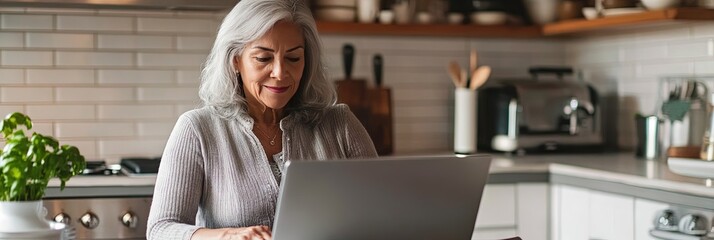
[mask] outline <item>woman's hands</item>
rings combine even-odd
[[[266,226],[250,226],[252,227],[234,228],[210,229],[199,229],[193,234],[192,239],[209,239],[232,240],[272,240],[272,236],[270,228]]]
[[[272,237],[270,228],[266,226],[250,226],[252,227],[236,228],[230,228],[224,229],[225,231],[219,239],[228,240],[272,240]]]

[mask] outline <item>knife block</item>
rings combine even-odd
[[[377,151],[378,155],[388,155],[393,153],[393,125],[391,89],[380,86],[375,86],[377,87],[368,90],[368,97],[370,105],[370,113],[369,124],[367,128]]]
[[[370,116],[369,105],[367,101],[367,84],[365,79],[346,79],[336,81],[336,87],[338,102],[346,104],[366,129],[368,125]]]

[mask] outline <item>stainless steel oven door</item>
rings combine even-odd
[[[43,200],[44,205],[47,209],[47,218],[54,221],[67,223],[76,230],[76,239],[145,239],[146,233],[147,221],[151,203],[151,198],[145,197],[112,197],[110,198],[78,198],[56,199],[47,199]]]

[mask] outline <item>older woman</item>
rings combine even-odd
[[[203,70],[199,94],[205,106],[185,113],[179,118],[166,146],[157,178],[147,233],[148,239],[270,239],[283,165],[288,160],[321,160],[376,156],[375,149],[365,130],[345,105],[337,104],[333,87],[326,79],[321,61],[321,47],[315,23],[304,0],[241,0],[225,18],[220,28],[214,45]]]

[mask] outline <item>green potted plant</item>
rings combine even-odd
[[[77,147],[66,145],[59,145],[58,141],[52,137],[34,133],[29,137],[25,135],[25,131],[18,128],[23,125],[29,131],[32,127],[32,123],[29,117],[21,113],[16,112],[7,115],[0,125],[0,130],[4,138],[5,146],[0,152],[0,224],[0,233],[13,233],[45,231],[49,228],[49,224],[43,217],[41,213],[43,208],[41,200],[51,178],[60,178],[62,191],[65,187],[65,183],[72,177],[82,172],[86,165],[85,159],[80,153]]]

